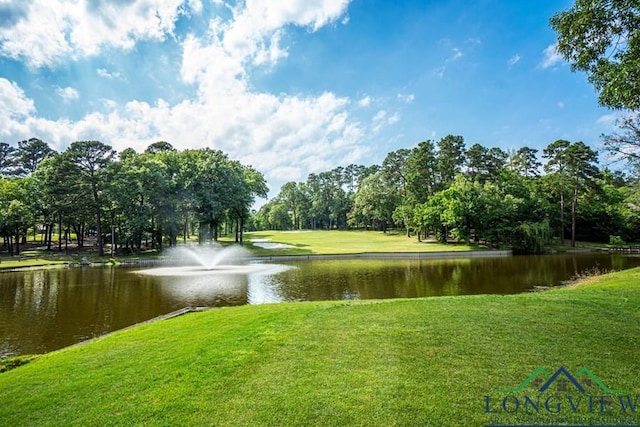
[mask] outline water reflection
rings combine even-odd
[[[624,269],[640,265],[640,256],[604,255],[567,255],[435,260],[334,260],[290,262],[285,266],[262,264],[248,267],[242,272],[228,271],[224,274],[201,273],[164,275],[139,275],[135,269],[115,268],[86,268],[0,273],[0,357],[15,354],[40,353],[63,347],[79,341],[115,330],[188,306],[222,306],[289,301],[398,298],[487,293],[513,294],[538,286],[556,285],[583,271],[597,266],[602,269]]]

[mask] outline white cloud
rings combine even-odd
[[[509,68],[510,67],[511,67],[520,61],[521,57],[519,54],[515,54],[515,55],[511,57],[508,61]]]
[[[4,115],[15,117],[21,117],[29,115],[36,112],[33,100],[27,98],[23,90],[14,82],[12,82],[4,78],[0,78],[0,104],[4,107],[0,109]]]
[[[392,125],[396,123],[400,120],[400,116],[397,112],[390,116],[389,116],[387,112],[383,110],[379,110],[374,116],[371,121],[371,129],[374,134],[380,131],[384,125]]]
[[[372,102],[372,101],[371,97],[367,96],[365,96],[358,101],[358,105],[365,108],[370,106]]]
[[[443,65],[432,70],[432,73],[439,78],[443,78],[446,72],[449,65],[453,62],[457,61],[464,56],[462,51],[456,47],[451,48],[451,55],[445,59]],[[448,44],[449,42],[446,38],[439,43],[444,44]]]
[[[596,121],[597,124],[612,128],[616,127],[620,120],[626,117],[628,113],[622,112],[611,112],[613,113],[606,114],[599,117]]]
[[[19,20],[11,27],[0,27],[0,51],[3,55],[16,59],[24,60],[31,67],[51,66],[60,62],[100,53],[102,49],[112,47],[122,49],[131,49],[138,40],[161,40],[173,32],[175,22],[181,13],[187,13],[182,0],[135,0],[115,2],[82,0],[75,1],[63,0],[33,0],[23,9],[23,18]],[[199,1],[189,1],[187,8],[195,12],[202,9]]]
[[[414,101],[415,99],[415,95],[413,94],[401,94],[401,93],[397,95],[398,100],[399,100],[406,103],[410,103]]]
[[[109,79],[117,79],[121,78],[121,74],[118,72],[111,72],[103,68],[98,68],[96,71],[97,75],[104,78]]]
[[[458,48],[455,47],[452,49],[453,53],[447,60],[446,62],[452,62],[457,60],[461,58],[463,55],[462,51]]]
[[[281,42],[288,26],[295,25],[314,31],[325,25],[336,22],[345,14],[348,0],[292,0],[285,2],[249,0],[232,8],[233,19],[226,21],[216,18],[210,20],[207,34],[190,33],[181,41],[182,59],[179,78],[185,83],[193,86],[195,96],[175,104],[159,99],[153,102],[133,100],[122,104],[110,99],[101,99],[101,111],[90,112],[77,121],[36,118],[33,103],[16,84],[7,82],[10,97],[16,103],[11,121],[13,134],[25,139],[36,135],[60,151],[75,140],[101,140],[119,151],[130,147],[140,152],[156,140],[167,140],[178,149],[208,147],[220,149],[244,163],[252,165],[264,173],[269,182],[305,178],[308,173],[320,171],[345,162],[355,162],[368,151],[361,143],[370,132],[368,124],[362,124],[352,116],[350,109],[355,105],[350,99],[328,92],[313,96],[263,93],[253,89],[249,70],[253,67],[268,67],[286,58],[287,49]],[[87,53],[106,44],[128,50],[127,33],[130,42],[143,38],[161,37],[172,29],[167,20],[158,18],[153,25],[139,28],[139,32],[133,35],[124,31],[143,12],[123,21],[131,23],[117,25],[121,37],[107,38],[96,35],[91,41],[67,43],[67,53]],[[47,51],[38,64],[54,60],[65,50],[54,47],[51,52]],[[121,78],[119,73],[98,67],[96,74],[104,79]],[[399,120],[399,116],[394,115],[376,123],[377,127]],[[121,6],[112,6],[95,13],[108,16]],[[74,97],[72,88],[60,89],[60,96]],[[356,105],[367,106],[374,100],[364,96]],[[125,4],[151,5],[152,1],[136,0]]]
[[[545,69],[553,66],[561,62],[562,62],[563,58],[559,53],[557,49],[557,42],[546,47],[543,52],[543,58],[539,65],[541,68]]]
[[[74,88],[70,87],[60,88],[59,86],[56,90],[57,95],[61,97],[62,98],[64,102],[69,102],[73,100],[79,99],[80,95],[78,91]]]
[[[15,134],[19,132],[26,127],[23,122],[36,112],[33,100],[27,98],[23,90],[15,83],[0,77],[0,105],[3,105],[0,109],[0,140],[4,141],[8,138],[15,138]],[[14,141],[5,141],[10,143]]]
[[[558,101],[557,104],[558,108],[563,108],[565,107],[565,103],[562,101]]]
[[[385,118],[387,114],[384,110],[379,110],[373,118],[372,120],[375,122],[377,122],[381,121]]]

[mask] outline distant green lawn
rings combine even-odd
[[[636,395],[640,393],[640,268],[594,278],[584,285],[545,292],[507,296],[489,295],[398,300],[274,304],[218,309],[136,327],[89,343],[48,354],[26,365],[0,374],[0,425],[104,425],[139,426],[194,425],[241,426],[345,426],[482,426],[490,424],[491,414],[485,413],[486,395],[495,400],[490,409],[497,410],[504,389],[518,386],[541,365],[551,373],[563,366],[574,375],[584,365],[608,386]],[[588,393],[603,394],[597,387]]]
[[[297,255],[320,254],[342,254],[372,252],[423,252],[446,251],[466,251],[486,248],[479,246],[449,243],[444,244],[433,241],[419,242],[416,237],[409,238],[402,233],[385,233],[373,231],[344,231],[305,230],[301,231],[262,231],[245,233],[245,242],[249,244],[254,252],[261,255]],[[286,249],[263,249],[250,243],[262,240],[273,243],[287,244],[294,247]]]
[[[27,259],[13,259],[10,257],[0,257],[0,270],[4,269],[19,268],[36,267],[40,267],[56,265],[63,265],[69,262],[62,260],[52,260],[39,258]]]

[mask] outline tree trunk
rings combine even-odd
[[[571,235],[571,247],[575,247],[576,222],[576,217],[577,197],[578,193],[577,188],[577,186],[574,187],[574,192],[572,200],[572,214]]]
[[[20,248],[19,244],[20,240],[20,233],[18,228],[16,228],[15,241],[15,253],[16,255],[20,255]]]
[[[188,237],[189,231],[189,220],[188,211],[185,215],[184,229],[183,240],[185,244],[186,242]]]
[[[101,209],[99,196],[97,191],[96,184],[94,183],[92,184],[93,196],[96,207],[96,228],[98,248],[98,255],[103,257],[104,253],[102,234],[101,211]]]
[[[564,245],[565,243],[564,234],[564,194],[565,193],[561,192],[560,199],[560,239],[561,245],[565,246]]]
[[[7,241],[8,251],[9,255],[12,256],[14,255],[13,238],[13,236],[11,232],[9,232],[7,237]]]
[[[58,215],[58,252],[62,252],[62,213],[61,211]],[[65,240],[66,238],[66,232],[65,234]]]

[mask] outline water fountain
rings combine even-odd
[[[272,273],[276,270],[282,270],[286,266],[255,262],[251,261],[250,252],[242,247],[237,245],[225,246],[215,244],[203,246],[182,246],[170,249],[163,266],[155,268],[138,271],[139,274],[157,276],[194,276],[240,274]]]

